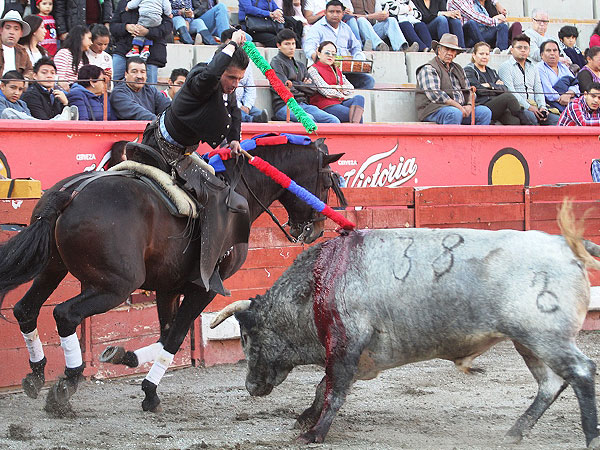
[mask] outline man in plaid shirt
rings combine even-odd
[[[506,22],[506,16],[503,14],[498,14],[491,18],[484,6],[485,0],[448,0],[447,5],[447,10],[458,10],[461,15],[466,46],[470,48],[474,46],[477,42],[484,41],[488,43],[492,48],[496,47],[500,50],[505,50],[509,47],[508,36],[508,32],[509,28]],[[497,0],[492,0],[492,4],[499,9],[506,10],[502,7],[498,8],[499,5]]]
[[[581,97],[575,98],[570,102],[563,112],[559,120],[558,126],[600,126],[600,114],[598,110],[600,106],[600,83],[592,83],[587,91]]]
[[[435,58],[417,69],[417,86],[419,90],[415,96],[415,103],[419,120],[441,124],[471,124],[472,107],[469,102],[471,94],[469,82],[462,67],[454,62],[455,57],[465,49],[458,47],[458,37],[446,32],[439,41],[432,41],[432,47],[436,54]],[[492,114],[490,109],[485,106],[481,105],[475,107],[475,125],[486,125],[490,123]]]

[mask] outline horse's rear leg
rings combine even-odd
[[[163,349],[164,343],[173,324],[179,305],[179,301],[180,293],[166,293],[160,291],[156,293],[156,300],[157,310],[160,326],[160,338],[158,342],[152,344],[133,351],[126,350],[121,346],[110,346],[105,349],[98,359],[102,362],[117,364],[122,364],[132,368],[155,360],[160,351]]]
[[[56,306],[53,312],[65,358],[65,373],[51,389],[48,394],[46,402],[45,411],[57,416],[63,416],[73,414],[69,402],[70,397],[76,392],[79,382],[82,378],[84,367],[81,350],[76,330],[80,323],[87,317],[106,312],[124,302],[131,291],[125,289],[119,294],[112,292],[101,292],[93,288],[84,288],[78,296]]]
[[[46,360],[37,328],[37,320],[42,306],[66,275],[67,270],[58,258],[53,257],[42,273],[36,277],[31,287],[20,301],[14,307],[13,312],[18,322],[29,353],[29,362],[32,372],[26,375],[22,381],[22,386],[26,395],[36,399],[45,382],[45,376],[44,372]]]
[[[184,297],[175,317],[173,324],[168,333],[168,337],[164,342],[164,347],[159,353],[151,369],[142,383],[142,389],[145,394],[145,398],[142,403],[142,407],[144,411],[149,411],[156,412],[160,410],[160,400],[156,392],[157,387],[185,338],[193,322],[212,300],[216,294],[212,292],[207,292],[202,288],[195,285],[189,284],[184,291]]]

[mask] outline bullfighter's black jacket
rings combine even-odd
[[[219,80],[229,65],[231,58],[227,53],[219,52],[208,65],[198,64],[189,73],[185,83],[176,96],[170,108],[166,110],[164,120],[166,128],[169,134],[175,141],[184,146],[196,145],[199,141],[208,143],[212,148],[216,148],[225,138],[229,143],[233,140],[240,141],[241,125],[241,113],[238,107],[235,92],[225,97]]]

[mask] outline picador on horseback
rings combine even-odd
[[[197,158],[192,157],[200,142],[208,143],[213,149],[226,142],[234,155],[240,154],[241,115],[235,96],[235,91],[249,64],[249,58],[241,47],[245,40],[245,32],[237,30],[232,36],[232,40],[217,53],[208,65],[198,64],[192,70],[169,108],[148,125],[144,132],[142,144],[157,150],[169,166],[194,194],[201,208],[200,221],[203,236],[224,236],[223,242],[211,241],[211,246],[201,246],[199,271],[194,276],[195,283],[221,294],[227,294],[215,266],[220,258],[235,244],[247,241],[250,227],[247,201],[234,191],[235,186],[228,185],[215,176],[210,167]],[[145,155],[134,153],[132,159],[140,158],[141,162],[148,162]],[[231,227],[232,233],[223,233],[223,227]]]

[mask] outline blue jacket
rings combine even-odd
[[[140,91],[135,92],[124,82],[116,83],[110,98],[110,101],[113,112],[118,120],[153,120],[156,116],[164,111],[171,102],[166,96],[157,90],[154,86],[144,85]]]
[[[274,11],[277,9],[281,9],[277,5],[274,0],[239,0],[239,5],[238,18],[240,23],[245,22],[246,15],[262,17],[269,17],[269,12]]]
[[[69,101],[69,105],[77,106],[79,111],[79,120],[90,121],[103,121],[103,95],[97,96],[84,87],[77,83],[74,83],[67,95]],[[109,101],[107,104],[107,116],[108,120],[116,120],[112,113]]]
[[[0,113],[5,109],[10,108],[27,114],[31,116],[31,113],[26,103],[22,100],[18,100],[14,103],[10,102],[0,90]]]

